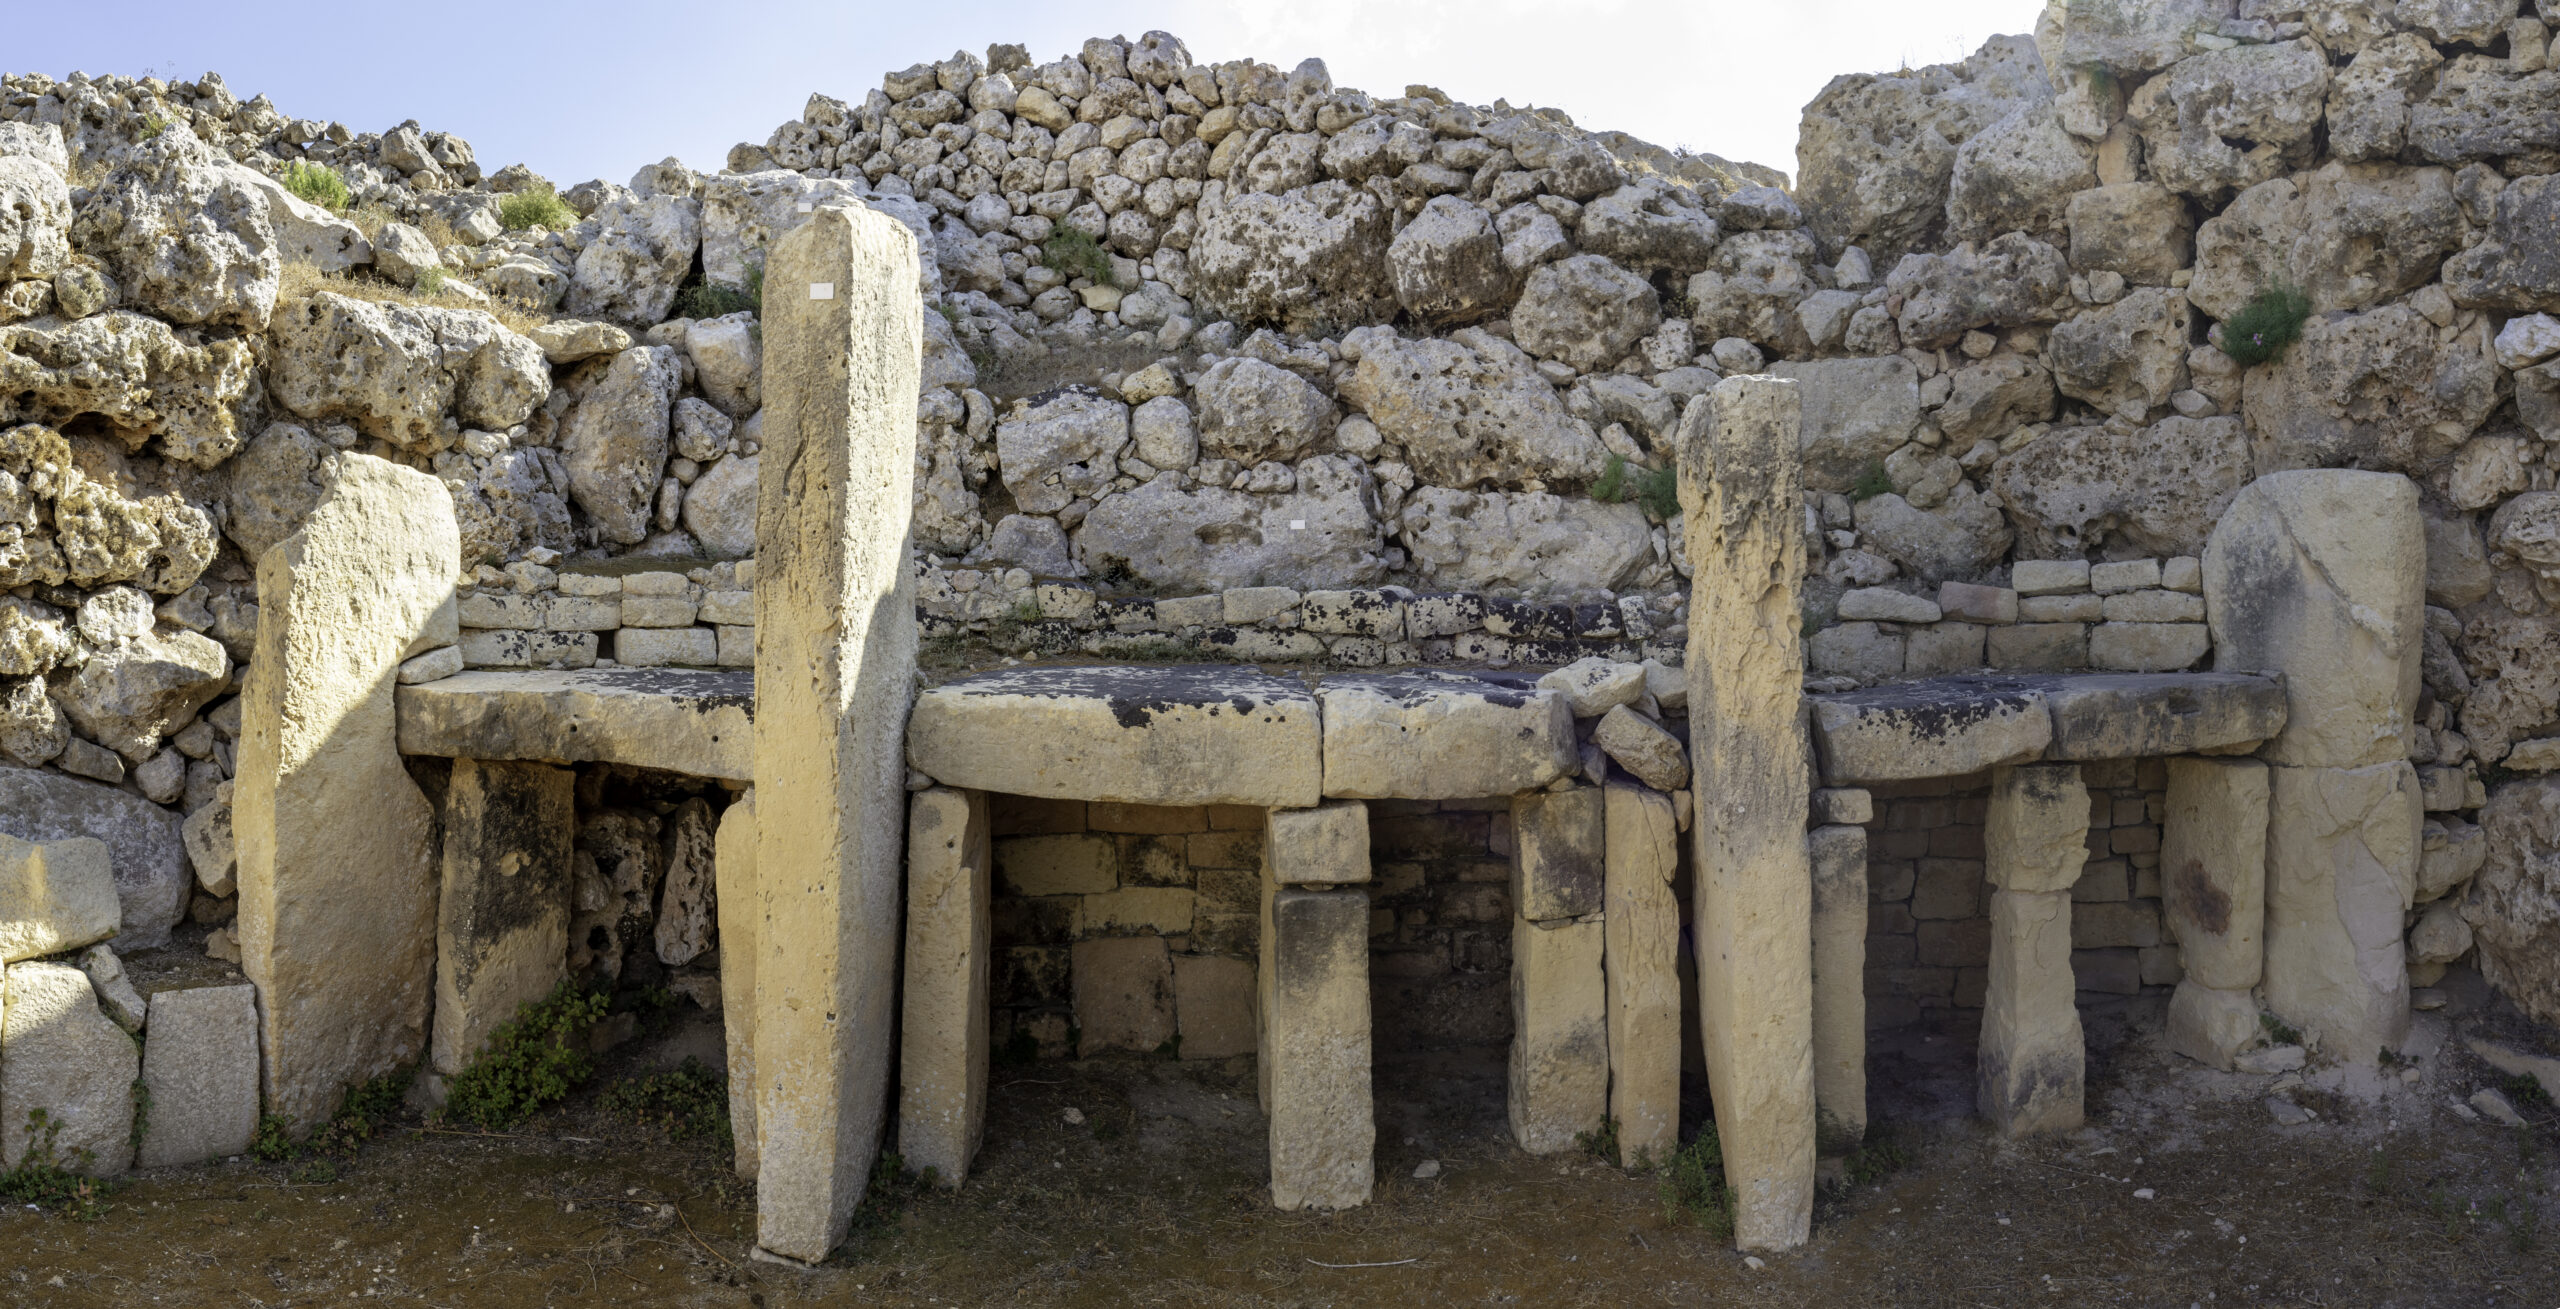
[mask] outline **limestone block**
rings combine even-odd
[[[2029,764],[1994,769],[1984,833],[1986,878],[1996,889],[2020,892],[2067,892],[2079,879],[2088,855],[2086,842],[2091,822],[2090,798],[2077,766],[2069,764]]]
[[[1256,1052],[1255,964],[1242,959],[1186,954],[1173,956],[1175,1003],[1181,1057],[1187,1060],[1219,1059]]]
[[[105,1177],[126,1171],[131,1162],[132,1084],[139,1072],[139,1049],[126,1033],[99,1011],[90,980],[79,968],[58,963],[27,962],[7,964],[5,982],[0,982],[0,1167],[15,1167],[41,1139],[31,1136],[30,1113],[41,1110],[61,1130],[52,1143],[55,1161],[77,1171]]]
[[[2160,867],[2168,933],[2180,944],[2184,976],[2197,986],[2246,993],[2262,976],[2269,790],[2268,767],[2258,760],[2180,757],[2167,760],[2168,779]]]
[[[1812,698],[1812,735],[1820,751],[1825,780],[1837,785],[1967,774],[1998,764],[2032,760],[2043,754],[2052,740],[2053,726],[2040,695],[2015,678],[1944,678]],[[1693,753],[1700,750],[1693,734]]]
[[[2217,668],[2236,671],[2283,671],[2290,709],[2285,726],[2262,751],[2269,762],[2298,767],[2347,768],[2390,761],[2403,755],[2402,731],[2415,710],[2423,636],[2424,534],[2415,484],[2394,474],[2330,469],[2281,472],[2262,477],[2241,492],[2214,530],[2204,556],[2205,588]]]
[[[1808,1239],[1814,1183],[1815,1113],[1812,1055],[1811,875],[1804,833],[1810,785],[1806,735],[1799,726],[1804,668],[1796,580],[1804,576],[1803,477],[1798,444],[1799,404],[1790,383],[1734,376],[1688,404],[1678,433],[1678,479],[1686,529],[1685,551],[1694,577],[1686,657],[1695,791],[1710,800],[1695,825],[1695,939],[1703,1041],[1728,1182],[1737,1192],[1736,1245],[1742,1249],[1789,1248]],[[2029,706],[2038,732],[2048,732],[2040,707]]]
[[[1592,740],[1617,764],[1653,789],[1666,792],[1685,789],[1691,776],[1685,750],[1678,739],[1654,721],[1623,705],[1610,708],[1595,728]]]
[[[1497,675],[1418,672],[1330,677],[1321,685],[1323,790],[1326,795],[1367,799],[1454,799],[1510,795],[1543,787],[1576,767],[1577,750],[1571,709],[1564,696]]]
[[[1371,1089],[1371,1037],[1367,897],[1357,892],[1283,889],[1265,877],[1261,911],[1261,943],[1257,979],[1260,1018],[1258,1071],[1260,1098],[1268,1119],[1273,1203],[1282,1210],[1350,1208],[1370,1200],[1374,1177],[1374,1110]]]
[[[1677,900],[1670,887],[1677,861],[1677,832],[1673,805],[1668,796],[1646,788],[1615,783],[1604,788],[1607,856],[1604,929],[1609,1116],[1616,1121],[1620,1166],[1633,1167],[1668,1159],[1678,1146],[1683,1007],[1679,972],[1680,926]]]
[[[1515,916],[1511,978],[1513,1033],[1508,1068],[1508,1113],[1514,1141],[1529,1154],[1553,1154],[1573,1148],[1579,1134],[1599,1131],[1609,1111],[1610,1071],[1607,995],[1603,970],[1605,935],[1603,922],[1566,920],[1546,923]]]
[[[45,770],[0,765],[0,832],[40,845],[70,838],[94,838],[106,843],[122,924],[113,943],[120,951],[165,945],[169,930],[183,918],[193,878],[178,816],[130,791]]]
[[[437,909],[432,1054],[434,1070],[448,1077],[458,1075],[481,1052],[498,1026],[512,1019],[521,1006],[545,999],[568,975],[567,941],[572,907],[572,841],[577,821],[572,770],[543,764],[460,759],[455,762],[443,802],[441,884]]]
[[[92,838],[71,838],[39,844],[0,833],[0,965],[68,951],[115,936],[120,926],[120,911],[106,843]]]
[[[654,669],[672,666],[702,668],[715,667],[718,663],[716,632],[708,628],[687,626],[670,628],[645,628],[625,627],[616,634],[615,651],[617,662],[626,667]]]
[[[986,793],[935,787],[912,794],[909,805],[906,943],[902,990],[898,1143],[908,1169],[933,1169],[942,1186],[959,1187],[982,1140],[987,1090],[991,953],[990,823]]]
[[[1284,885],[1321,886],[1366,883],[1371,877],[1368,806],[1360,801],[1332,801],[1307,809],[1271,809],[1264,828],[1263,863],[1274,879]]]
[[[139,1036],[145,1028],[147,1017],[146,1003],[126,976],[121,961],[110,947],[102,944],[89,947],[79,956],[79,966],[88,977],[102,1009],[111,1020],[128,1032]],[[2466,949],[2470,938],[2465,927],[2463,939]]]
[[[2089,663],[2094,668],[2140,672],[2171,672],[2191,667],[2209,651],[2211,644],[2208,626],[2202,623],[2112,622],[2097,623],[2089,632]]]
[[[150,999],[150,1038],[142,1050],[140,1076],[150,1095],[150,1112],[135,1163],[146,1168],[188,1164],[244,1154],[251,1144],[260,1114],[259,1032],[255,988],[248,984],[158,991]]]
[[[1868,916],[1867,832],[1859,826],[1834,825],[1814,828],[1807,836],[1813,876],[1813,1037],[1818,1149],[1827,1156],[1845,1153],[1860,1144],[1867,1128],[1865,963]]]
[[[2220,749],[2263,740],[2276,734],[2287,718],[2287,697],[2280,681],[2250,673],[2125,673],[2036,678],[2052,722],[2052,741],[2045,757],[2055,760],[2095,760],[2149,758]]]
[[[1083,931],[1117,933],[1150,933],[1161,936],[1181,935],[1192,928],[1196,905],[1196,892],[1186,887],[1131,886],[1082,897],[1079,912]]]
[[[2085,1054],[2072,970],[2071,903],[2068,890],[2034,891],[2001,890],[1992,895],[1992,942],[1984,1012],[1978,1047],[1977,1107],[2006,1136],[2068,1132],[2082,1124]]]
[[[1246,669],[1198,666],[1036,668],[976,674],[922,692],[906,731],[911,766],[948,785],[1045,798],[1067,797],[1162,805],[1242,804],[1266,807],[1310,807],[1320,799],[1321,739],[1315,698],[1296,684]],[[758,585],[760,604],[769,580]],[[769,643],[771,628],[758,626]]]
[[[754,876],[757,841],[753,789],[744,792],[723,811],[714,844],[715,902],[722,950],[720,978],[729,1107],[734,1147],[734,1170],[741,1179],[753,1181],[760,1166],[756,1117],[759,1084],[755,1074],[756,975],[761,956],[757,931],[762,898]]]
[[[899,749],[916,674],[913,575],[907,556],[921,349],[917,244],[903,222],[868,209],[829,206],[813,214],[769,253],[764,304],[763,442],[757,513],[757,650],[753,744],[760,904],[755,1031],[759,1145],[758,1245],[775,1254],[815,1262],[840,1240],[862,1198],[886,1117],[898,954],[907,768]]]
[[[662,838],[665,870],[655,911],[651,945],[659,962],[670,967],[684,967],[706,953],[714,945],[715,823],[708,802],[699,796],[686,799],[665,816]]]
[[[397,669],[446,603],[461,564],[451,496],[435,478],[367,455],[342,451],[323,497],[298,529],[258,560],[258,653],[243,688],[234,809],[239,909],[236,926],[243,969],[259,989],[266,1109],[293,1117],[305,1132],[327,1120],[345,1089],[417,1060],[424,1052],[435,974],[437,886],[432,807],[404,768],[396,739],[394,685]]]
[[[1028,897],[1109,892],[1118,884],[1118,848],[1108,834],[1069,833],[1004,838],[993,843],[995,866],[1008,894]]]
[[[1576,718],[1599,717],[1613,707],[1635,703],[1645,692],[1642,666],[1592,656],[1547,673],[1538,679],[1538,687],[1564,696]]]
[[[614,763],[738,782],[753,778],[753,678],[743,671],[589,669],[565,671],[477,671],[397,690],[399,744],[404,753],[462,758]]]
[[[2247,989],[2227,990],[2205,986],[2191,977],[2179,981],[2170,1001],[2164,1039],[2169,1050],[2227,1072],[2239,1054],[2257,1045],[2264,1033],[2257,1002]]]
[[[2560,1022],[2560,903],[2560,778],[2546,776],[2508,782],[2496,789],[2466,844],[2476,851],[2485,845],[2486,856],[2464,912],[2474,934],[2481,970],[2492,984],[2538,1022]]]
[[[1520,917],[1536,922],[1577,917],[1601,911],[1604,902],[1606,861],[1604,788],[1586,786],[1564,791],[1542,791],[1514,795],[1510,802],[1512,834],[1511,880],[1512,902]]]
[[[2277,767],[2271,770],[2267,856],[2266,945],[2263,990],[2268,1007],[2300,1030],[2319,1032],[2322,1049],[2354,1060],[2371,1061],[2383,1047],[2398,1048],[2408,1030],[2410,1016],[2402,922],[2415,894],[2423,811],[2414,769],[2404,761],[2353,769]]]

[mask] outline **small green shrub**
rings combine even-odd
[[[2506,1078],[2502,1083],[2502,1089],[2513,1103],[2523,1106],[2546,1106],[2553,1103],[2552,1096],[2533,1073],[2519,1073]]]
[[[1894,488],[1892,481],[1881,460],[1871,460],[1852,485],[1847,494],[1853,502],[1859,502],[1892,492]]]
[[[485,1051],[452,1080],[441,1117],[446,1121],[471,1125],[487,1131],[507,1131],[541,1109],[562,1099],[593,1074],[593,1061],[580,1042],[587,1029],[606,1014],[607,998],[565,981],[545,1000],[520,1007],[516,1016],[498,1028]]]
[[[1613,453],[1608,456],[1601,477],[1592,483],[1589,492],[1592,498],[1604,503],[1616,503],[1626,499],[1629,462],[1621,455]]]
[[[1041,263],[1046,267],[1068,278],[1084,277],[1098,285],[1117,285],[1110,258],[1094,235],[1071,224],[1059,223],[1043,245]]]
[[[1719,1240],[1731,1237],[1734,1227],[1735,1191],[1726,1181],[1722,1164],[1720,1138],[1711,1123],[1667,1161],[1660,1172],[1659,1189],[1667,1222],[1693,1221]]]
[[[561,198],[551,186],[544,184],[510,194],[499,204],[498,219],[506,231],[522,231],[532,229],[563,230],[576,224],[578,220],[577,212]]]
[[[410,1071],[403,1069],[376,1077],[346,1090],[339,1108],[327,1125],[314,1134],[308,1145],[317,1152],[352,1156],[360,1146],[374,1138],[395,1116],[412,1080]]]
[[[1644,511],[1653,519],[1667,521],[1681,512],[1676,469],[1667,466],[1643,473],[1636,481],[1635,498]]]
[[[1612,1114],[1604,1118],[1599,1130],[1578,1132],[1575,1137],[1575,1145],[1596,1160],[1613,1167],[1617,1166],[1621,1147],[1619,1122]]]
[[[2273,1043],[2281,1045],[2300,1044],[2302,1039],[2300,1032],[2272,1014],[2262,1012],[2260,1016],[2262,1026]]]
[[[57,1212],[79,1221],[93,1221],[104,1216],[109,1208],[104,1199],[113,1190],[110,1181],[82,1175],[79,1171],[94,1166],[94,1152],[83,1148],[71,1150],[66,1157],[56,1151],[62,1124],[42,1108],[30,1109],[27,1120],[29,1144],[17,1165],[0,1174],[0,1201],[29,1204]]]
[[[747,268],[743,285],[705,281],[686,287],[678,296],[674,309],[675,317],[695,319],[716,318],[739,312],[753,311],[760,315],[765,273],[761,266],[751,264]]]
[[[153,1104],[153,1098],[148,1085],[144,1080],[137,1078],[131,1082],[129,1091],[133,1110],[129,1134],[129,1145],[138,1154],[147,1135]]]
[[[165,115],[154,113],[146,116],[135,134],[135,142],[146,142],[154,139],[165,131],[171,122]]]
[[[270,1113],[260,1117],[253,1138],[250,1153],[259,1160],[273,1163],[289,1161],[297,1154],[298,1148],[291,1138],[290,1131],[293,1120],[290,1116]]]
[[[677,1069],[624,1080],[611,1087],[601,1099],[601,1107],[607,1112],[637,1123],[656,1126],[678,1140],[714,1135],[726,1141],[730,1133],[726,1085],[696,1058],[687,1057]]]
[[[339,173],[333,168],[303,160],[288,162],[281,179],[282,183],[290,193],[303,200],[335,212],[343,212],[352,202],[352,193]]]
[[[442,296],[447,276],[446,270],[442,266],[432,265],[418,270],[413,287],[414,292],[420,296],[432,298]]]
[[[2288,346],[2301,338],[2302,327],[2312,311],[2309,299],[2300,289],[2282,280],[2265,287],[2247,304],[2222,325],[2221,350],[2237,363],[2248,366],[2280,358]]]

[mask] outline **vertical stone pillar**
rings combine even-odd
[[[1603,970],[1604,934],[1599,917],[1605,901],[1607,864],[1605,788],[1579,787],[1518,795],[1511,800],[1514,921],[1511,980],[1514,1033],[1508,1065],[1508,1114],[1516,1142],[1537,1155],[1572,1148],[1578,1134],[1599,1132],[1609,1111],[1608,1006]]]
[[[2253,990],[2262,978],[2269,795],[2268,765],[2254,759],[2181,757],[2169,759],[2161,867],[2165,914],[2181,952],[2182,976],[2170,1003],[2166,1039],[2171,1050],[2227,1071],[2236,1055],[2258,1041],[2261,1025]]]
[[[1322,889],[1357,885],[1369,879],[1366,806],[1352,801],[1270,813],[1266,830],[1258,970],[1259,1092],[1269,1125],[1272,1196],[1279,1209],[1344,1209],[1367,1203],[1374,1189],[1374,1112],[1371,1089],[1371,1020],[1368,978],[1368,900],[1360,890],[1307,889],[1283,882],[1283,874]]]
[[[982,1140],[987,1088],[991,954],[991,850],[988,802],[985,792],[937,787],[915,793],[910,800],[906,937],[900,1055],[899,1150],[910,1170],[933,1169],[943,1186],[959,1187]]]
[[[1984,833],[1987,877],[1993,886],[1988,984],[1977,1054],[1977,1107],[2004,1135],[2074,1130],[2084,1121],[2085,1047],[2071,962],[2071,890],[2086,862],[2091,801],[2076,764],[2032,764],[1995,768]]]
[[[1814,828],[1808,837],[1812,875],[1812,1030],[1818,1149],[1825,1155],[1844,1154],[1861,1144],[1868,1124],[1865,1065],[1866,1041],[1865,966],[1868,907],[1867,840],[1863,826],[1830,825]]]
[[[722,814],[714,839],[715,910],[719,926],[722,1009],[735,1173],[742,1179],[755,1180],[759,1171],[754,1039],[756,966],[759,956],[757,927],[763,906],[754,875],[757,838],[752,787],[735,797]]]
[[[2270,765],[2263,992],[2269,1007],[2295,1027],[2320,1033],[2325,1049],[2366,1060],[2404,1040],[2410,1019],[2401,918],[2413,900],[2423,809],[2404,744],[2420,690],[2426,544],[2416,486],[2397,474],[2330,469],[2271,473],[2243,489],[2217,523],[2203,555],[2207,608],[2219,669],[2282,672],[2289,709],[2283,729],[2259,750]]]
[[[572,904],[572,841],[575,824],[573,771],[540,763],[455,760],[443,807],[442,885],[438,913],[432,1054],[434,1071],[449,1078],[461,1072],[499,1026],[513,1017],[521,1005],[542,1000],[567,976],[567,943]]]
[[[1668,1160],[1678,1146],[1683,1011],[1678,965],[1680,921],[1671,883],[1676,870],[1677,831],[1674,807],[1668,795],[1643,787],[1615,781],[1605,788],[1606,856],[1604,931],[1608,1113],[1616,1122],[1621,1167]]]
[[[461,563],[451,496],[435,478],[380,459],[346,452],[301,529],[259,559],[257,655],[244,688],[234,801],[240,961],[259,994],[266,1107],[307,1132],[327,1119],[347,1088],[416,1061],[426,1051],[428,1012],[434,989],[438,878],[432,806],[406,772],[398,751],[393,695],[399,664],[424,644],[452,639],[441,632]]]
[[[771,252],[764,281],[763,443],[757,518],[755,765],[759,923],[754,1035],[759,1131],[758,1245],[771,1254],[815,1262],[840,1241],[865,1189],[885,1118],[899,946],[906,765],[901,751],[915,673],[916,633],[907,547],[922,333],[916,244],[902,223],[862,207],[822,207]]]
[[[1694,923],[1702,1035],[1728,1183],[1737,1193],[1736,1246],[1743,1249],[1790,1248],[1808,1239],[1814,1190],[1815,1116],[1812,1063],[1811,875],[1805,833],[1809,796],[1807,744],[1799,723],[1804,662],[1798,590],[1804,572],[1800,398],[1791,382],[1756,376],[1729,378],[1688,405],[1679,428],[1679,490],[1693,580],[1686,664],[1696,790]]]

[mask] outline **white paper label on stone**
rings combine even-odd
[[[816,282],[810,284],[810,299],[815,300],[829,300],[834,298],[834,284],[830,282]]]

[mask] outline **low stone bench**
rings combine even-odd
[[[557,763],[608,762],[743,783],[753,780],[753,675],[750,671],[607,668],[565,671],[471,671],[433,682],[397,688],[398,749],[404,754],[488,760],[531,760]]]
[[[1819,764],[1827,784],[1839,786],[1972,774],[1994,766],[2039,761],[2067,762],[2241,751],[2276,734],[2284,726],[2287,704],[2282,678],[2254,674],[2211,672],[2155,674],[1964,675],[1900,683],[1850,692],[1807,697]]]

